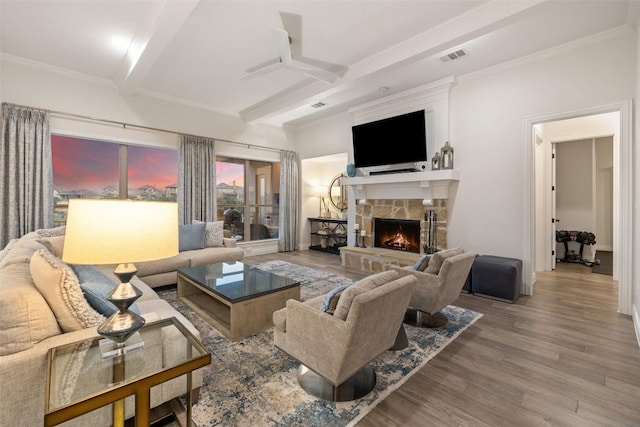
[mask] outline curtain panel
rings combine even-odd
[[[298,159],[295,152],[287,151],[281,151],[281,158],[280,207],[279,222],[279,252],[295,251],[296,247],[299,211],[298,206],[299,182],[299,174]]]
[[[216,166],[215,141],[212,139],[188,135],[182,135],[179,152],[178,195],[179,219],[181,224],[191,224],[193,220],[212,221],[217,220],[216,209]]]
[[[5,104],[2,105],[2,140],[0,150],[0,192],[2,199],[0,210],[0,247],[4,247],[10,240],[38,229],[51,227],[53,223],[53,185],[51,143],[50,138],[49,116],[47,112]]]

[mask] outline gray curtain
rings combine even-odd
[[[279,237],[279,252],[285,252],[292,251],[296,249],[298,222],[298,214],[299,172],[297,156],[295,152],[285,151],[281,151],[281,173],[279,207],[280,212],[279,217]]]
[[[0,149],[0,193],[2,200],[0,211],[0,247],[4,247],[11,239],[19,237],[34,230],[51,227],[53,223],[53,187],[51,147],[49,121],[48,113],[38,110],[2,104],[2,143]]]
[[[212,139],[187,135],[183,135],[180,145],[179,156],[178,197],[179,219],[182,224],[191,224],[192,220],[215,221],[217,217],[216,212],[216,166],[215,143]]]

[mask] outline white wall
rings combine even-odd
[[[460,169],[461,177],[454,203],[449,210],[448,243],[452,246],[461,245],[480,253],[523,258],[523,212],[524,168],[523,162],[526,139],[525,119],[543,115],[631,99],[634,95],[635,79],[634,68],[635,35],[629,32],[620,37],[581,47],[532,62],[526,62],[459,80],[452,92],[451,139],[456,151],[456,169]]]

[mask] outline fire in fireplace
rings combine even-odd
[[[420,220],[414,220],[379,218],[374,218],[374,246],[387,249],[420,253]]]

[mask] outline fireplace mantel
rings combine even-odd
[[[354,177],[345,179],[345,184],[353,189],[355,199],[421,199],[427,201],[435,199],[448,199],[450,187],[452,183],[459,181],[459,170],[437,170],[434,171],[394,173]]]

